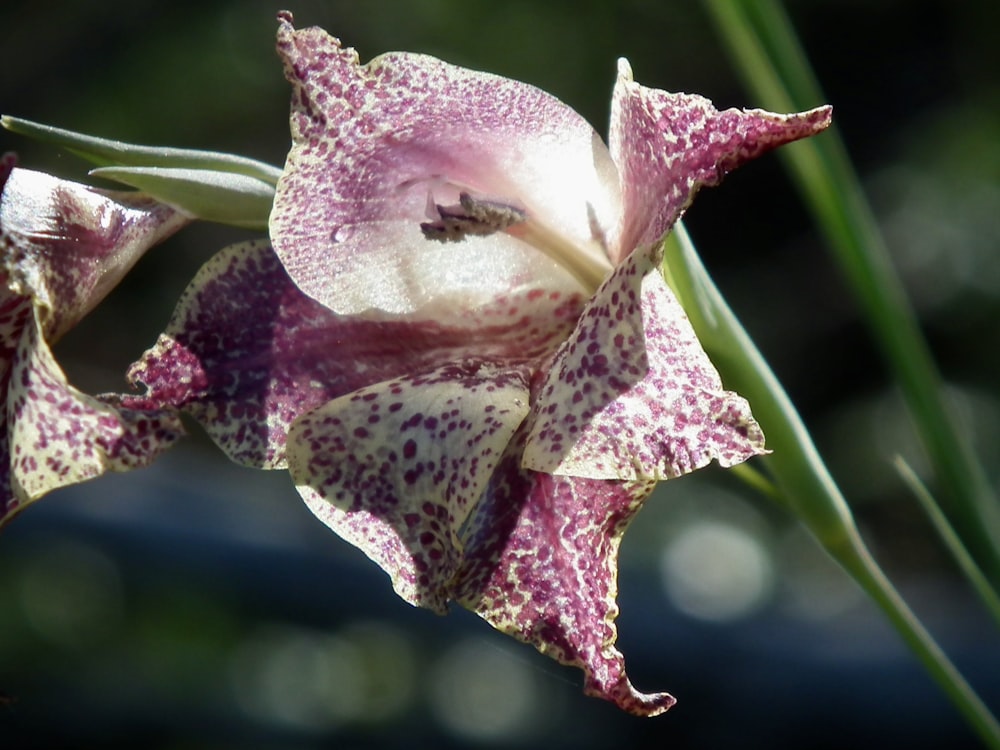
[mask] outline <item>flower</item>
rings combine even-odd
[[[68,384],[49,347],[101,301],[147,249],[188,222],[173,210],[139,194],[107,193],[45,174],[14,167],[14,157],[6,155],[0,168],[0,257],[2,261],[0,296],[0,397],[3,403],[4,430],[0,431],[0,523],[5,522],[32,501],[54,489],[95,477],[107,471],[124,471],[148,464],[183,432],[175,411],[156,408],[149,413],[118,407],[113,400],[87,396]]]
[[[797,115],[714,109],[706,99],[642,88],[622,60],[614,92],[609,146],[571,108],[529,85],[456,67],[424,55],[389,53],[361,66],[356,54],[320,29],[295,30],[288,13],[280,15],[278,46],[292,90],[292,142],[270,221],[271,243],[244,244],[224,250],[195,278],[165,333],[130,373],[147,391],[130,404],[180,406],[195,415],[232,458],[267,468],[287,467],[312,513],[384,568],[404,600],[443,613],[454,600],[494,626],[585,672],[585,690],[639,715],[656,715],[675,702],[667,693],[643,694],[631,686],[615,643],[617,551],[623,534],[658,480],[676,477],[715,461],[727,467],[764,451],[762,435],[744,399],[725,390],[660,272],[662,238],[685,209],[699,186],[716,184],[728,170],[781,144],[818,132],[830,122],[828,107]]]

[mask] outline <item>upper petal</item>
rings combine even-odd
[[[702,348],[680,304],[662,278],[659,268],[661,255],[656,247],[649,246],[628,256],[597,292],[582,314],[573,333],[555,354],[534,408],[536,418],[525,449],[523,466],[548,473],[611,479],[668,479],[697,469],[715,459],[727,467],[764,451],[763,436],[744,399],[724,389],[719,376]]]
[[[799,114],[781,115],[759,110],[716,110],[710,101],[701,96],[671,93],[642,86],[633,81],[629,63],[622,58],[613,95],[609,141],[610,151],[620,172],[624,210],[613,244],[616,262],[635,248],[661,239],[687,207],[699,187],[717,185],[726,173],[776,147],[821,132],[830,124],[832,110],[828,105]]]
[[[4,185],[0,205],[0,252],[11,290],[32,298],[41,308],[41,319],[46,338],[51,342],[63,334],[99,303],[148,249],[190,221],[169,207],[139,193],[105,193],[86,186],[39,172],[15,168]]]
[[[572,241],[594,243],[595,226],[614,226],[619,210],[617,173],[604,144],[584,120],[560,101],[529,85],[453,66],[424,55],[391,52],[361,66],[356,53],[320,29],[293,30],[289,16],[282,16],[277,45],[293,87],[292,126],[293,145],[278,187],[271,222],[272,242],[293,280],[307,293],[338,312],[353,313],[374,309],[406,314],[435,306],[434,316],[458,318],[500,290],[577,289],[576,282],[551,261],[502,234],[450,246],[425,240],[417,225],[427,218],[428,203],[455,203],[459,189],[513,203]]]

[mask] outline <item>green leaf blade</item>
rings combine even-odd
[[[266,231],[274,193],[273,186],[254,177],[215,170],[155,167],[121,167],[117,166],[93,169],[89,174],[125,184],[138,189],[194,218],[240,227]]]

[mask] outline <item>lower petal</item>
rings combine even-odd
[[[466,538],[466,558],[455,586],[455,599],[501,631],[538,648],[541,652],[565,664],[582,668],[585,674],[585,693],[611,701],[635,715],[652,716],[668,710],[676,701],[667,693],[644,694],[636,690],[627,678],[622,654],[615,648],[617,605],[617,556],[623,533],[654,485],[648,482],[628,483],[554,476],[520,469],[518,450],[512,450],[496,475],[489,494],[477,508]]]
[[[309,412],[296,421],[288,435],[288,458],[291,475],[311,511],[341,537],[359,548],[392,577],[394,589],[406,601],[444,614],[449,596],[448,586],[463,556],[458,532],[484,489],[509,440],[528,412],[528,388],[525,374],[479,361],[446,366],[422,375],[399,378],[356,391]]]

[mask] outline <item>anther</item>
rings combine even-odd
[[[420,227],[425,237],[443,242],[458,241],[469,235],[486,236],[527,221],[526,212],[514,206],[501,202],[475,198],[463,191],[459,197],[459,205],[445,206],[434,204],[440,217],[437,221],[421,223]]]

